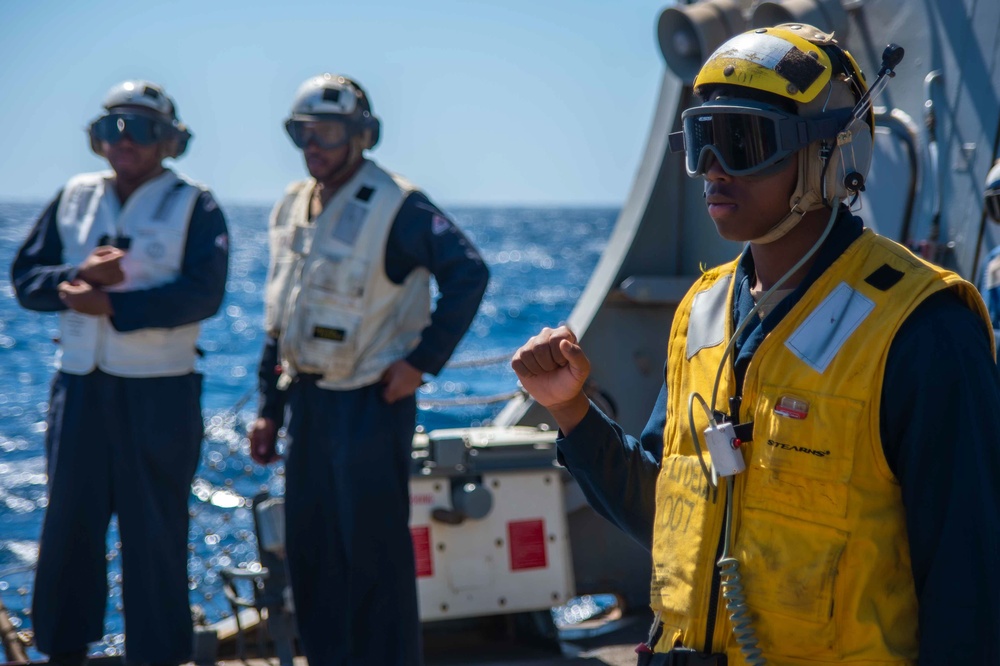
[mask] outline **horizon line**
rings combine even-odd
[[[536,201],[453,201],[439,203],[440,207],[446,211],[452,208],[481,208],[485,207],[494,208],[621,208],[625,202]],[[0,204],[35,205],[41,206],[47,204],[52,199],[45,196],[25,196],[0,194]],[[237,198],[229,199],[216,196],[223,208],[228,205],[240,206],[271,207],[275,205],[275,201],[247,198]]]

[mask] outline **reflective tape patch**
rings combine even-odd
[[[352,246],[356,243],[366,217],[368,211],[366,207],[352,201],[347,204],[344,209],[332,230],[332,237],[345,245]]]
[[[725,339],[726,308],[732,276],[728,275],[718,281],[710,288],[695,295],[692,305],[687,334],[686,358],[690,360],[699,350],[720,345]]]
[[[730,57],[748,60],[768,69],[774,71],[786,54],[795,47],[785,40],[765,33],[751,32],[742,34],[729,40],[715,52],[710,60],[720,57]]]
[[[432,233],[435,235],[440,235],[451,228],[451,224],[448,219],[442,216],[435,214],[432,218]]]
[[[857,291],[842,282],[825,298],[786,341],[785,346],[801,360],[818,372],[823,373],[845,342],[874,309],[875,303]]]
[[[825,70],[825,66],[799,48],[785,40],[766,33],[753,32],[740,35],[730,40],[713,54],[712,59],[719,57],[724,58],[728,57],[749,61],[774,72],[792,84],[800,91],[808,89]]]

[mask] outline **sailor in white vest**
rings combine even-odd
[[[311,178],[291,184],[270,216],[271,259],[266,292],[266,342],[260,369],[261,406],[251,437],[252,456],[261,464],[276,460],[276,432],[283,423],[287,428],[286,544],[300,638],[310,664],[352,664],[407,665],[422,663],[413,552],[408,525],[410,452],[416,417],[415,393],[425,373],[439,373],[472,321],[486,287],[489,274],[478,253],[456,226],[413,185],[363,156],[378,142],[380,125],[361,86],[346,77],[326,74],[309,79],[299,88],[285,130],[302,153]],[[441,295],[432,314],[429,276],[435,276]]]
[[[182,155],[192,135],[178,119],[174,103],[159,85],[132,79],[112,87],[104,102],[105,113],[88,126],[91,149],[110,163],[111,171],[75,175],[45,209],[14,259],[12,279],[20,305],[32,310],[60,313],[59,342],[46,431],[49,500],[41,536],[32,615],[37,647],[56,664],[84,664],[88,643],[102,639],[107,598],[105,538],[111,515],[117,513],[121,542],[127,663],[173,664],[188,660],[193,643],[187,584],[188,496],[200,455],[202,424],[200,404],[202,377],[195,369],[199,322],[216,313],[223,299],[228,259],[228,236],[224,217],[210,191],[163,166],[164,159]]]

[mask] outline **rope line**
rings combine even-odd
[[[450,406],[483,405],[506,401],[523,394],[522,390],[515,390],[507,392],[488,396],[461,396],[449,398],[435,398],[418,400],[418,408]]]

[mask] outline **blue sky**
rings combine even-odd
[[[72,173],[102,169],[104,163],[89,151],[83,129],[98,114],[104,94],[116,81],[142,77],[164,85],[196,137],[177,166],[188,175],[209,185],[223,201],[271,202],[290,180],[301,178],[305,167],[281,128],[296,88],[308,77],[326,70],[351,75],[365,86],[383,126],[381,142],[372,155],[381,164],[408,177],[443,204],[622,204],[644,147],[664,66],[654,37],[658,14],[670,0],[386,0],[344,1],[185,0],[146,2],[115,0],[0,0],[0,182],[0,199],[49,199]]]

